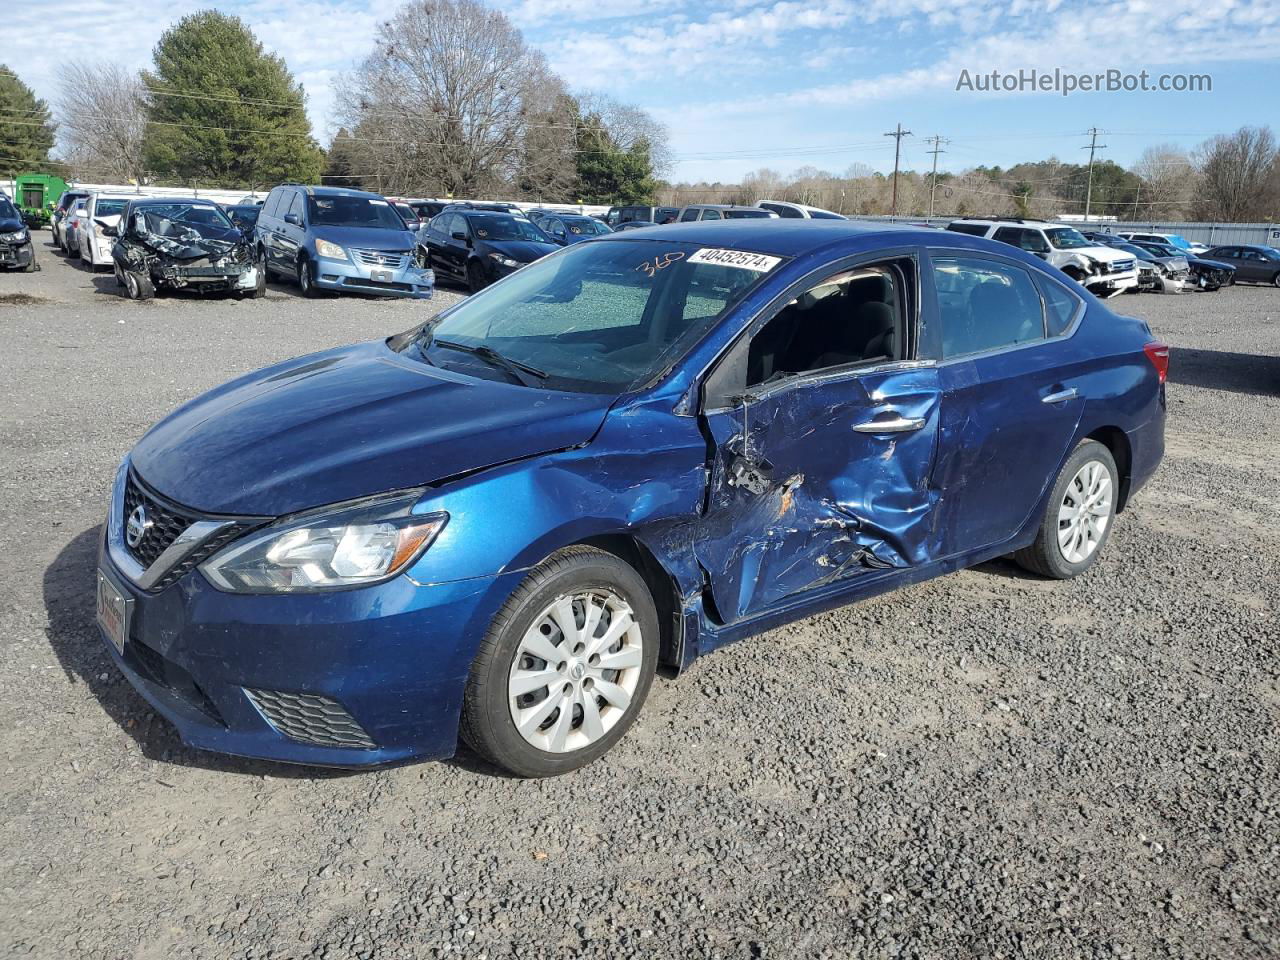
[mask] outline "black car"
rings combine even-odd
[[[473,292],[560,248],[551,238],[528,219],[505,213],[467,209],[446,211],[434,218],[421,236],[425,239],[430,264],[439,279],[449,279],[464,283]]]
[[[1180,257],[1187,261],[1189,269],[1189,284],[1207,292],[1213,292],[1234,282],[1236,268],[1227,263],[1195,255],[1171,244],[1145,241],[1133,241],[1133,245],[1152,255],[1165,258]]]
[[[262,208],[261,204],[238,204],[224,207],[228,216],[236,226],[246,233],[252,233]]]
[[[158,289],[184,289],[199,293],[226,292],[257,299],[265,295],[265,273],[256,256],[253,240],[230,220],[219,204],[203,199],[152,198],[129,202],[116,226],[98,221],[101,234],[117,238],[112,250],[116,280],[134,300],[152,299]]]
[[[1205,258],[1223,262],[1236,269],[1235,280],[1240,281],[1271,284],[1280,288],[1280,250],[1268,246],[1258,245],[1224,245],[1214,247],[1204,253]]]
[[[35,252],[29,229],[21,213],[6,196],[0,195],[0,268],[21,270],[25,272],[32,272],[38,269],[35,258]]]

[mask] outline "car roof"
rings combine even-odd
[[[296,187],[304,191],[308,196],[327,197],[336,197],[341,196],[360,197],[374,199],[385,199],[382,195],[372,192],[336,187],[317,186],[300,184],[282,184],[282,186],[289,186]]]
[[[615,237],[620,241],[649,238],[677,241],[791,257],[799,256],[847,241],[883,238],[887,245],[920,244],[992,249],[995,242],[959,233],[946,233],[926,228],[868,221],[759,218],[752,219],[686,222],[618,232],[597,238],[592,242],[612,242]],[[1003,254],[1008,245],[997,244]]]

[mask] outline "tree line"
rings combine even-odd
[[[979,165],[961,173],[939,173],[936,179],[927,171],[902,171],[898,179],[898,214],[913,217],[1000,216],[1054,218],[1067,214],[1115,217],[1120,220],[1263,222],[1280,220],[1280,145],[1270,127],[1243,127],[1233,133],[1212,137],[1189,152],[1170,144],[1149,147],[1129,169],[1106,159],[1094,163],[1091,173],[1086,164],[1064,163],[1055,157],[1006,167]],[[754,204],[764,199],[785,200],[827,208],[847,215],[882,215],[890,213],[892,177],[857,163],[840,174],[805,166],[789,175],[767,168],[751,172],[736,183],[681,183],[659,189],[660,202],[676,205],[698,202]]]
[[[65,175],[87,181],[173,184],[200,183],[259,190],[284,181],[358,187],[391,194],[506,197],[599,203],[651,201],[668,162],[666,130],[643,110],[601,95],[571,92],[507,17],[475,0],[412,0],[378,28],[373,51],[355,71],[334,83],[341,128],[327,151],[313,138],[305,110],[305,93],[281,58],[269,52],[239,18],[210,10],[184,17],[165,32],[154,49],[152,68],[136,74],[113,63],[70,62],[60,67],[60,98],[54,111],[5,66],[0,66],[0,176],[56,167]]]

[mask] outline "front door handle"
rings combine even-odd
[[[905,418],[900,415],[882,419],[875,419],[852,426],[854,431],[871,434],[883,434],[909,432],[921,429],[925,423],[924,418]]]
[[[1068,388],[1063,390],[1046,395],[1041,398],[1043,403],[1050,404],[1060,403],[1077,396],[1077,390],[1074,388]]]

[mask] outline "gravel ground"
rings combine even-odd
[[[1159,474],[1120,520],[1101,564],[1079,581],[1049,584],[1000,561],[776,630],[708,657],[676,681],[659,678],[639,723],[605,760],[563,779],[530,783],[502,777],[465,752],[455,760],[360,774],[329,773],[228,759],[186,749],[111,666],[91,621],[93,556],[114,465],[146,427],[179,402],[233,375],[294,354],[402,330],[457,296],[443,293],[429,304],[349,299],[306,301],[275,285],[266,301],[121,300],[111,278],[68,265],[44,248],[39,275],[0,275],[0,584],[0,765],[0,956],[56,958],[757,957],[1274,957],[1280,954],[1280,766],[1275,736],[1280,707],[1277,614],[1280,586],[1280,290],[1236,287],[1217,294],[1124,297],[1116,306],[1143,316],[1173,345],[1168,454]]]

